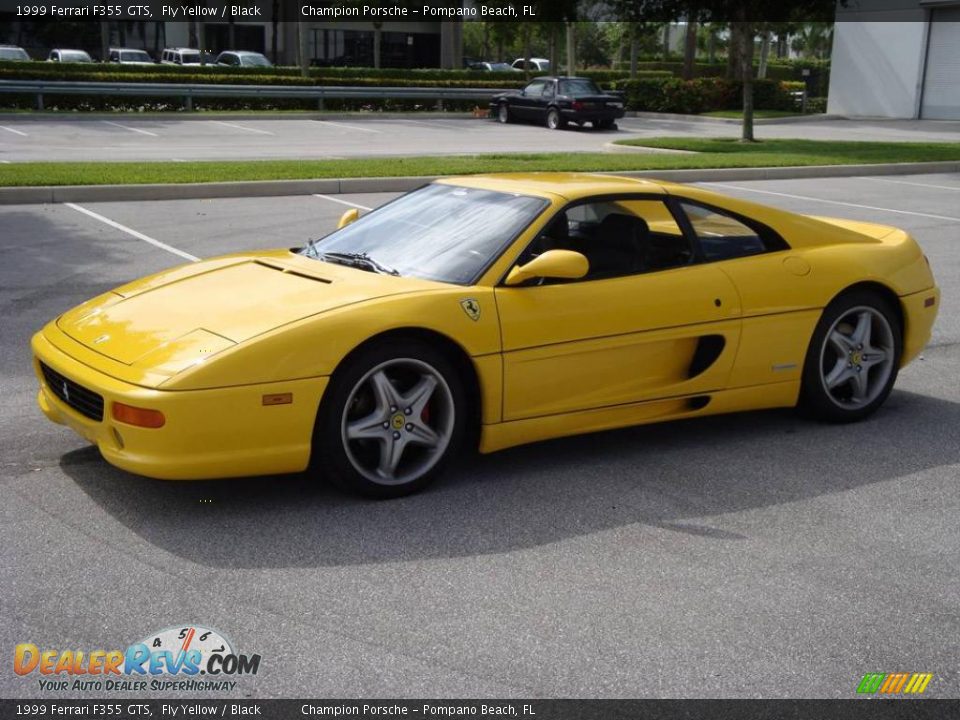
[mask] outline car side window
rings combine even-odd
[[[535,81],[524,87],[524,95],[528,97],[538,98],[543,96],[545,84],[543,81]]]
[[[770,229],[750,226],[730,214],[718,209],[687,202],[681,200],[680,205],[696,234],[704,260],[710,262],[739,258],[788,248],[785,242]]]
[[[555,84],[552,82],[548,82],[544,84],[544,89],[542,95],[543,99],[553,99],[555,96]]]
[[[551,220],[519,259],[521,264],[550,249],[564,249],[579,252],[588,259],[589,269],[586,277],[574,282],[609,278],[667,270],[692,263],[695,257],[689,238],[684,234],[670,210],[663,201],[656,199],[623,199],[578,204],[561,211]]]

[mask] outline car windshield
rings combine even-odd
[[[592,80],[588,79],[569,79],[559,81],[559,93],[563,95],[569,95],[573,96],[580,95],[589,95],[600,94],[600,90]]]
[[[22,48],[0,48],[0,60],[30,60],[28,55]]]
[[[152,62],[152,60],[148,54],[144,51],[124,51],[120,54],[122,62]]]
[[[259,55],[246,55],[241,57],[241,62],[243,66],[260,67],[270,67],[271,65],[270,61],[265,56]]]
[[[88,54],[84,51],[66,50],[62,50],[60,53],[61,62],[92,62],[92,60]]]
[[[441,184],[431,184],[384,206],[301,250],[301,254],[323,260],[325,256],[339,253],[374,261],[382,268],[400,275],[459,284],[471,284],[487,266],[549,203],[542,198]]]

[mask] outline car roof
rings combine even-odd
[[[221,54],[225,53],[229,53],[239,55],[262,55],[264,54],[256,51],[236,50],[224,50]]]
[[[164,51],[179,52],[187,51],[194,52],[199,52],[199,50],[195,48],[187,47],[169,47],[164,49]]]
[[[558,196],[571,200],[606,194],[634,193],[667,194],[666,184],[654,180],[589,173],[561,172],[532,172],[528,173],[506,173],[477,175],[443,178],[436,182],[447,184],[512,193],[549,197]]]
[[[147,52],[147,50],[141,48],[121,47],[110,47],[109,50],[110,52],[115,51],[132,51]]]

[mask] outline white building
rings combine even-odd
[[[867,3],[848,3],[849,8],[838,7],[833,45],[827,113],[845,116],[917,119],[960,119],[960,0],[869,0],[869,10],[862,9]]]

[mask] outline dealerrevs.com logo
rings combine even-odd
[[[40,691],[143,691],[147,690],[174,691],[231,691],[238,685],[237,677],[257,675],[262,657],[258,654],[242,654],[235,651],[233,646],[220,632],[198,625],[186,625],[166,629],[152,634],[122,650],[78,650],[43,649],[32,643],[17,644],[14,654],[14,673],[24,677],[36,677]]]

